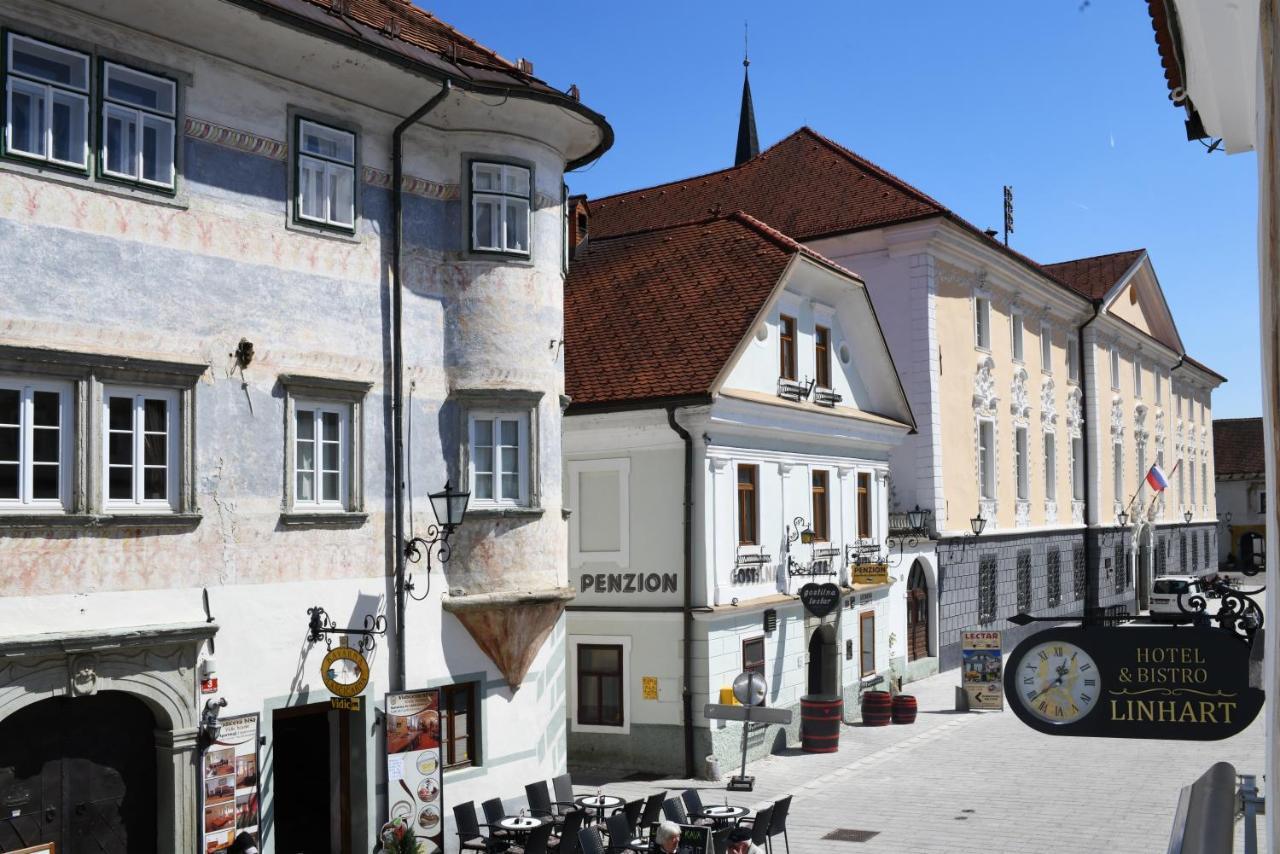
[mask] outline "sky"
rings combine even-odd
[[[608,117],[617,139],[601,160],[566,177],[572,191],[595,197],[732,166],[741,94],[744,20],[749,24],[752,89],[762,150],[805,124],[894,173],[981,227],[1000,227],[1002,185],[1015,188],[1015,230],[1010,244],[1043,264],[1144,246],[1151,257],[1188,353],[1230,379],[1214,393],[1215,418],[1261,415],[1256,237],[1256,155],[1227,155],[1185,138],[1184,113],[1171,105],[1145,4],[1134,0],[994,0],[990,2],[865,2],[858,0],[603,3],[449,0],[421,5],[504,57],[531,59],[535,75],[559,89],[578,84],[584,103]]]

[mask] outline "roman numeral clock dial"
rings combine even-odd
[[[1071,643],[1062,641],[1050,641],[1030,647],[1016,665],[1017,700],[1035,717],[1050,724],[1074,723],[1084,718],[1096,705],[1101,692],[1098,671],[1094,661],[1086,652]]]

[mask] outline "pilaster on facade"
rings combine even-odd
[[[1082,378],[1085,382],[1085,390],[1083,394],[1084,412],[1084,445],[1093,451],[1089,456],[1090,465],[1084,471],[1087,505],[1090,510],[1087,519],[1082,514],[1081,523],[1092,526],[1099,524],[1101,519],[1100,499],[1103,467],[1100,462],[1099,450],[1102,438],[1102,420],[1100,416],[1103,398],[1099,390],[1101,383],[1099,379],[1108,366],[1099,364],[1098,356],[1101,343],[1099,333],[1091,326],[1087,326],[1083,332],[1084,366]]]
[[[921,318],[922,322],[911,324],[911,350],[913,361],[903,377],[920,438],[917,444],[915,490],[920,507],[932,511],[936,526],[940,528],[947,523],[942,460],[942,428],[939,395],[941,367],[937,329],[937,269],[934,257],[927,252],[909,256],[909,310],[912,316]]]

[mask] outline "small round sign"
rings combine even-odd
[[[339,647],[328,651],[321,664],[321,677],[326,687],[334,694],[340,697],[351,698],[361,693],[368,683],[370,674],[368,663],[358,650],[348,647]],[[356,679],[349,681],[339,681],[334,667],[339,661],[349,662],[348,672],[354,671]]]
[[[764,700],[766,692],[766,684],[762,675],[754,671],[744,671],[735,678],[733,684],[733,695],[738,702],[743,705],[758,705]]]

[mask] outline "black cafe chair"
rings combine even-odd
[[[459,839],[459,847],[461,851],[478,851],[486,854],[506,850],[507,841],[485,836],[481,829],[473,800],[453,806],[455,822],[455,831]],[[490,827],[486,823],[483,827]]]
[[[557,854],[580,854],[579,830],[584,826],[584,821],[587,817],[585,811],[575,810],[566,814],[560,831],[548,843],[551,850]]]
[[[750,826],[752,832],[751,843],[756,846],[762,846],[768,850],[769,831],[775,807],[771,806],[758,811]]]
[[[694,789],[687,789],[682,793],[681,798],[684,804],[686,813],[690,820],[685,822],[697,825],[713,825],[716,823],[711,819],[702,816],[705,809],[698,790]]]
[[[605,827],[609,837],[608,851],[614,854],[635,850],[642,850],[645,846],[644,842],[635,838],[632,828],[624,812],[616,812],[607,819]]]
[[[514,839],[513,833],[501,828],[498,823],[506,816],[506,810],[500,798],[492,798],[482,802],[482,808],[485,818],[486,825],[491,828],[490,837],[498,842],[508,843]]]
[[[779,834],[783,835],[786,852],[790,854],[789,847],[789,839],[787,835],[786,822],[793,796],[789,795],[775,802],[767,833],[768,837],[768,849],[772,853],[772,838]]]
[[[677,797],[665,799],[662,804],[662,811],[664,816],[669,820],[677,824],[690,824],[689,816],[687,814],[683,801]]]
[[[564,813],[557,810],[558,804],[552,801],[545,781],[540,780],[525,786],[525,790],[530,812],[535,815],[551,818],[556,826],[563,824]],[[568,807],[575,808],[571,802]]]
[[[623,806],[615,809],[613,814],[621,813],[626,816],[628,823],[631,828],[633,836],[639,836],[638,830],[639,822],[644,803],[643,799],[638,799],[633,801],[628,802]]]
[[[580,854],[606,854],[605,847],[598,828],[595,826],[581,828],[578,833],[579,846]]]
[[[564,773],[553,778],[552,783],[553,794],[556,801],[562,803],[575,804],[575,798],[570,773]]]
[[[549,854],[548,842],[552,833],[552,824],[544,824],[529,833],[526,842],[522,845],[513,845],[506,850],[512,854]]]
[[[655,792],[645,800],[636,830],[637,836],[641,833],[651,834],[651,829],[662,817],[663,800],[665,799],[665,792]]]

